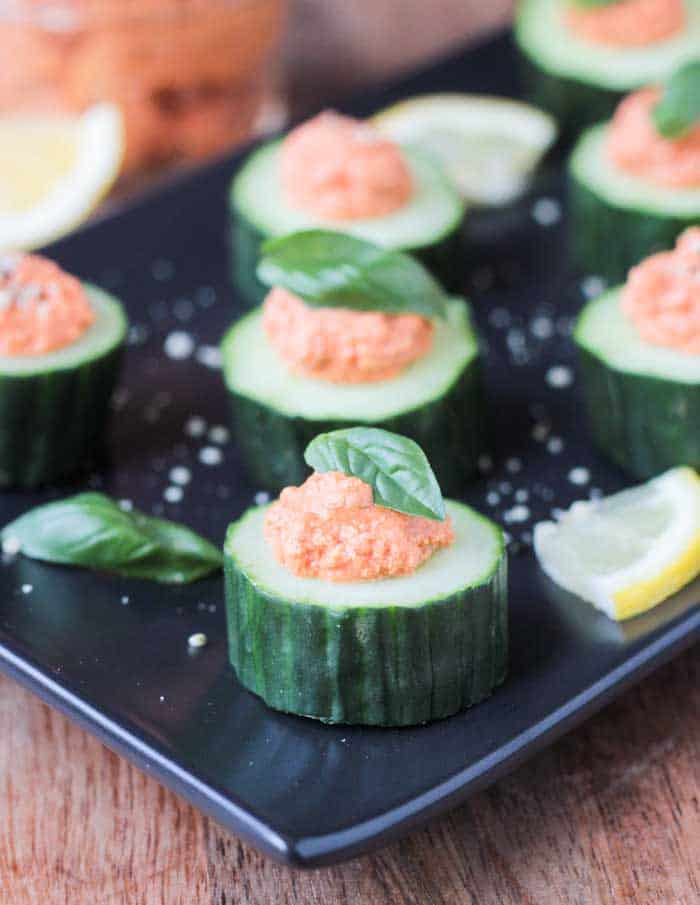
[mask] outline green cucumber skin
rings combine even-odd
[[[686,227],[700,223],[700,211],[694,216],[686,218],[663,216],[643,210],[635,210],[614,206],[594,192],[569,172],[569,194],[570,232],[573,256],[577,265],[583,272],[604,277],[612,283],[624,282],[630,269],[646,257],[658,251],[673,248],[677,237]]]
[[[413,725],[446,717],[485,699],[505,679],[507,659],[507,561],[504,553],[497,570],[488,583],[418,607],[382,607],[330,608],[280,599],[257,589],[227,553],[224,568],[230,660],[242,685],[262,698],[271,708],[334,723],[392,726]]]
[[[610,118],[623,94],[606,88],[567,77],[558,76],[540,67],[520,50],[519,67],[524,97],[532,104],[552,114],[560,125],[562,137],[565,141],[573,141],[580,132],[585,127]]]
[[[88,467],[102,453],[102,440],[110,408],[111,396],[119,374],[123,347],[118,345],[102,356],[79,366],[31,376],[0,375],[0,487],[31,488],[67,477]]]
[[[465,483],[477,468],[478,457],[484,450],[485,437],[483,392],[479,361],[474,359],[464,370],[445,396],[413,410],[372,425],[408,436],[419,444],[427,455],[444,493],[455,496],[462,493]],[[232,426],[251,478],[257,485],[278,493],[285,486],[301,484],[310,473],[303,456],[306,447],[318,433],[356,426],[355,422],[312,420],[288,416],[246,396],[230,392],[232,403]]]
[[[263,301],[269,290],[255,275],[260,253],[260,246],[268,238],[236,210],[231,209],[230,244],[232,280],[244,310],[255,307]],[[461,260],[464,250],[463,221],[433,244],[407,250],[430,270],[449,292],[459,292],[460,277],[463,267]]]
[[[691,384],[623,372],[612,368],[586,348],[578,347],[579,368],[582,380],[583,395],[589,424],[595,443],[610,459],[635,477],[647,479],[675,466],[685,464],[700,470],[700,384]]]

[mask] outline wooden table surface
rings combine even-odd
[[[567,737],[459,809],[381,851],[342,865],[310,872],[295,872],[258,854],[7,679],[0,679],[0,904],[7,905],[354,905],[606,905],[610,903],[697,905],[700,898],[700,651],[697,647],[666,666]]]
[[[0,905],[337,905],[493,905],[605,905],[611,903],[698,905],[700,897],[700,669],[697,648],[667,666],[571,735],[456,811],[382,851],[337,867],[302,874],[278,865],[252,850],[9,680],[0,678]],[[301,13],[286,50],[295,94],[307,102],[321,86],[325,96],[447,47],[466,32],[504,20],[510,1],[442,0],[431,5],[411,0],[297,0]],[[402,35],[389,43],[395,57],[386,54],[382,29]]]

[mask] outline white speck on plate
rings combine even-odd
[[[187,421],[185,425],[185,433],[189,436],[194,438],[203,436],[207,428],[207,423],[204,418],[197,416],[192,416]]]
[[[498,484],[498,491],[503,495],[507,495],[511,493],[513,488],[510,482],[505,481]]]
[[[164,342],[164,351],[167,356],[174,360],[184,360],[190,357],[194,350],[195,344],[191,335],[184,331],[174,331],[169,333]]]
[[[504,516],[504,520],[507,524],[516,523],[522,523],[528,520],[530,516],[530,509],[525,505],[519,504],[514,506],[510,509],[505,511]]]
[[[199,453],[199,459],[202,464],[212,466],[221,464],[223,457],[222,451],[219,448],[211,446],[204,446]]]
[[[200,601],[197,605],[197,610],[202,611],[206,610],[207,605],[204,601]]]
[[[22,593],[26,595],[30,594],[33,590],[33,585],[28,583],[24,583],[26,584],[22,584],[21,589]]]
[[[9,556],[13,556],[19,553],[21,549],[21,542],[18,537],[10,535],[3,538],[2,541],[2,552]]]
[[[127,595],[123,595],[120,601],[122,605],[128,605],[130,600],[129,596]]]
[[[533,336],[534,336],[538,339],[544,340],[550,338],[554,333],[554,325],[551,318],[545,315],[534,317],[530,324],[530,330]]]
[[[556,224],[561,218],[562,213],[560,204],[556,199],[544,197],[537,200],[533,205],[531,213],[534,220],[541,226],[550,226]]]
[[[127,338],[128,345],[133,346],[138,346],[143,344],[149,338],[149,330],[145,325],[139,324],[134,324],[129,327]]]
[[[558,454],[562,452],[564,448],[564,442],[562,438],[557,436],[551,436],[547,442],[546,448],[549,453],[554,455]]]
[[[175,273],[175,267],[172,261],[163,258],[154,260],[151,269],[151,271],[153,278],[159,281],[166,281],[172,279]]]
[[[119,508],[126,512],[129,512],[133,510],[133,502],[129,499],[122,499],[118,501]]]
[[[568,479],[572,484],[579,485],[583,485],[589,482],[591,477],[590,472],[587,468],[580,466],[579,467],[575,467],[569,471]]]
[[[208,639],[206,634],[202,632],[198,632],[190,635],[188,639],[188,647],[195,649],[200,649],[207,645]]]
[[[159,698],[160,701],[163,702],[165,701],[165,697],[164,695],[160,695]]]
[[[602,277],[595,275],[591,275],[584,278],[581,283],[581,289],[584,295],[588,299],[592,299],[602,294],[608,286],[607,281]]]
[[[194,304],[188,299],[184,298],[177,299],[173,306],[173,313],[176,319],[185,322],[189,321],[193,316],[195,312]]]
[[[210,604],[208,607],[208,611],[211,613],[215,613],[217,609],[217,608],[216,604]]]
[[[551,429],[549,424],[544,422],[538,422],[533,427],[531,435],[536,442],[544,442],[549,435]]]
[[[515,491],[514,498],[516,502],[521,503],[526,503],[529,499],[529,490],[521,488]]]
[[[222,365],[222,357],[220,349],[216,346],[203,344],[199,346],[196,352],[196,360],[207,367],[214,369],[220,369]]]
[[[570,386],[573,382],[573,371],[568,365],[553,365],[548,370],[545,377],[546,383],[553,388],[562,389]]]
[[[483,454],[478,457],[477,464],[478,469],[480,473],[487,473],[493,470],[493,461],[491,455]]]
[[[190,469],[184,466],[174,466],[169,473],[169,479],[172,484],[180,485],[184,486],[190,483],[192,475]]]
[[[195,300],[201,307],[205,308],[209,307],[215,303],[217,299],[216,290],[211,286],[202,286],[197,289],[195,293]]]
[[[502,307],[496,307],[489,313],[489,322],[491,326],[497,329],[503,329],[511,325],[511,316],[509,311]]]
[[[163,493],[163,496],[166,501],[170,503],[178,503],[182,501],[184,494],[184,492],[181,486],[171,485],[166,487]]]
[[[494,507],[499,505],[501,499],[500,494],[494,491],[489,491],[486,496],[486,503],[490,506]]]
[[[506,470],[512,474],[520,472],[522,468],[522,463],[520,459],[516,457],[512,457],[507,459],[505,464],[506,466]]]
[[[208,431],[208,439],[213,443],[220,445],[227,444],[231,436],[228,428],[222,425],[215,425]]]
[[[269,502],[270,498],[270,494],[265,491],[260,491],[255,494],[254,501],[256,505],[263,505]]]

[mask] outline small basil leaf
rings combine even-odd
[[[19,543],[21,553],[31,558],[56,563],[75,565],[128,577],[140,577],[168,583],[191,581],[221,567],[222,558],[218,549],[186,527],[138,513],[124,511],[110,498],[98,493],[86,493],[37,507],[9,524],[2,531],[2,539],[12,538]]]
[[[656,130],[664,137],[670,139],[681,138],[695,127],[700,121],[700,60],[686,64],[678,69],[667,83],[661,98],[652,110],[652,117]]]
[[[361,479],[372,487],[375,504],[410,515],[421,516],[440,521],[445,520],[445,506],[437,480],[423,451],[414,441],[400,435],[376,428],[355,427],[318,435],[306,448],[305,457],[306,463],[319,472],[338,471]]]
[[[406,253],[384,249],[362,239],[336,232],[320,230],[308,230],[264,242],[257,272],[260,280],[270,286],[282,287],[303,299],[309,305],[323,307],[339,307],[396,314],[411,312],[430,318],[446,316],[447,297],[441,286],[419,262]]]

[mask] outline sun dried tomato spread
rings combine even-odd
[[[675,250],[655,254],[631,270],[622,297],[622,309],[633,322],[642,338],[653,344],[672,348],[686,355],[700,355],[700,227],[693,227],[685,231],[678,239]]]
[[[94,314],[86,293],[79,280],[66,273],[52,261],[37,255],[5,254],[0,256],[0,355],[7,356],[41,355],[64,347],[78,340],[94,321]]]
[[[641,47],[673,37],[684,28],[686,17],[683,0],[624,0],[609,5],[585,7],[574,3],[568,5],[565,13],[567,25],[579,37],[590,42],[615,47]]]
[[[324,218],[346,220],[378,217],[391,213],[404,205],[412,195],[413,187],[410,171],[398,146],[382,136],[371,126],[358,120],[327,110],[293,130],[283,142],[281,157],[281,177],[284,190],[295,205]]]
[[[434,326],[430,320],[415,314],[388,314],[327,307],[313,308],[297,297],[282,288],[275,288],[268,295],[264,304],[263,325],[269,340],[293,373],[337,383],[358,383],[385,380],[397,375],[410,364],[428,353],[432,344]]]
[[[412,573],[437,550],[454,543],[454,532],[449,517],[443,522],[401,513],[374,504],[372,488],[360,479],[337,472],[313,473],[300,487],[286,487],[265,516],[264,535],[279,563],[296,575],[338,582],[380,579]]]
[[[651,116],[653,108],[660,98],[660,90],[656,88],[645,88],[626,97],[618,106],[609,130],[607,148],[609,156],[617,166],[635,176],[661,186],[680,188],[700,186],[700,125],[696,126],[688,133],[676,139],[668,139],[659,134],[654,126]]]

